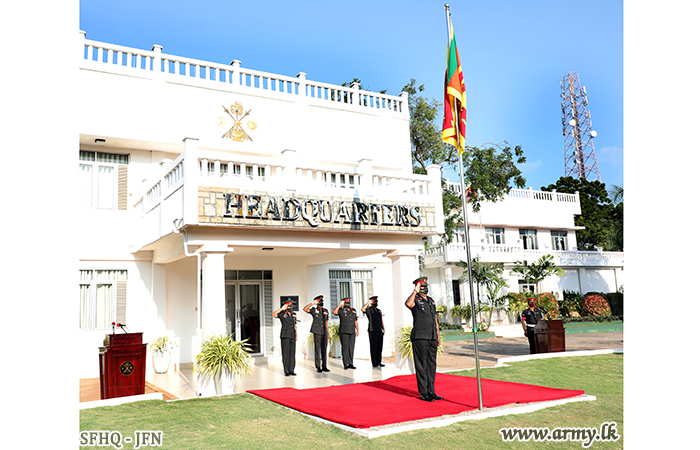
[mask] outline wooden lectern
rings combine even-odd
[[[536,347],[536,353],[563,352],[565,351],[565,332],[562,319],[557,319],[555,320],[539,320],[534,330]]]
[[[99,357],[100,371],[100,394],[102,400],[111,398],[144,394],[145,390],[146,343],[142,343],[142,332],[138,333],[107,334],[104,343],[104,347],[100,347]]]

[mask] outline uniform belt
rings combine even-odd
[[[535,324],[525,324],[529,327],[534,327],[537,325]]]

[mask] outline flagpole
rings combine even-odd
[[[476,312],[472,273],[472,263],[470,247],[468,217],[467,205],[468,205],[464,179],[464,171],[463,167],[459,128],[459,112],[455,103],[454,106],[454,114],[459,165],[460,181],[462,196],[463,219],[465,228],[465,239],[467,258],[467,268],[469,276],[470,295],[472,316],[472,328],[475,354],[476,374],[478,391],[479,409],[483,409],[483,402],[481,381],[477,331]],[[452,32],[449,8],[449,4],[444,4],[448,27],[448,46],[451,45]]]

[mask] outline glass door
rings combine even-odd
[[[226,311],[227,333],[232,336],[235,340],[243,340],[248,339],[247,343],[251,349],[253,354],[262,354],[261,311],[261,284],[257,282],[229,282],[226,286]]]

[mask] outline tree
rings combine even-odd
[[[609,233],[613,220],[613,205],[609,198],[604,183],[596,180],[592,181],[570,177],[561,177],[557,182],[541,189],[543,191],[554,191],[566,193],[579,193],[581,208],[581,215],[574,217],[575,226],[582,226],[586,228],[575,232],[579,250],[594,250],[596,246],[609,249],[608,240]]]
[[[506,296],[501,296],[500,292],[502,288],[507,287],[508,283],[506,279],[502,276],[504,269],[503,263],[489,263],[481,262],[479,256],[472,259],[471,270],[472,278],[477,288],[477,303],[476,308],[477,320],[480,312],[488,310],[489,314],[488,324],[486,326],[487,330],[491,325],[493,309],[504,306]],[[481,302],[481,293],[480,286],[484,286],[487,293],[485,302]],[[467,263],[461,260],[455,264],[464,269],[468,269]],[[468,281],[469,273],[466,270],[460,278],[460,281]]]
[[[525,163],[526,159],[521,146],[512,147],[505,141],[501,144],[485,144],[480,147],[467,146],[462,155],[465,182],[467,186],[472,186],[476,193],[471,202],[474,210],[478,211],[482,201],[499,201],[508,193],[512,186],[521,188],[525,187],[526,180],[516,165]],[[428,165],[436,164],[446,168],[454,168],[459,161],[457,149],[451,145],[445,144],[441,139],[441,130],[442,105],[434,99],[428,99],[418,94],[424,90],[424,85],[417,86],[414,78],[409,83],[402,90],[409,94],[410,132],[414,173],[426,174]],[[462,218],[460,195],[446,188],[443,182],[443,207],[445,215],[445,233],[443,240],[450,243],[454,234],[455,225]]]
[[[539,283],[551,275],[563,276],[565,272],[560,268],[556,267],[553,261],[553,256],[549,254],[543,256],[533,263],[529,264],[525,262],[516,261],[516,265],[511,271],[511,275],[515,275],[523,279],[529,284],[535,284],[536,293],[539,293]]]

